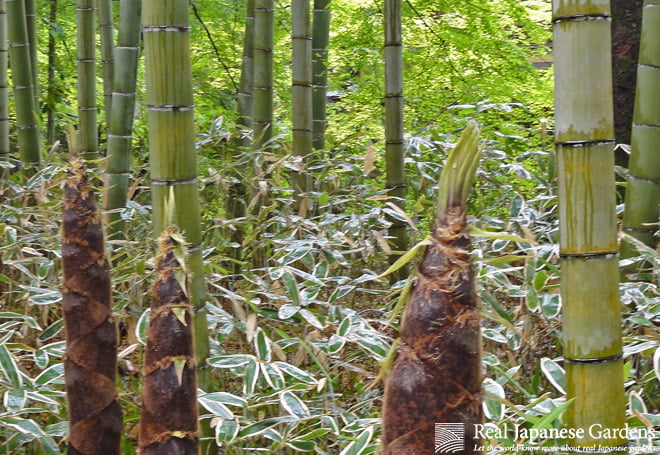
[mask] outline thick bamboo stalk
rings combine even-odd
[[[96,207],[94,192],[84,172],[80,159],[72,162],[65,188],[62,237],[63,299],[63,312],[67,345],[64,363],[69,419],[68,455],[89,455],[93,454],[116,455],[120,454],[120,443],[122,428],[122,417],[115,384],[117,368],[117,332],[112,317],[110,270],[105,255],[103,231]]]
[[[77,58],[78,92],[77,96],[79,123],[79,154],[87,160],[95,160],[98,156],[97,110],[96,93],[96,59],[95,8],[95,0],[77,0]]]
[[[273,89],[272,85],[274,26],[274,11],[273,0],[255,0],[255,15],[254,56],[253,101],[253,148],[257,150],[262,149],[267,142],[271,139],[272,133],[273,107]]]
[[[623,220],[623,230],[652,248],[656,247],[658,239],[654,237],[660,212],[660,106],[654,102],[654,93],[660,86],[660,47],[656,35],[657,31],[660,26],[660,4],[654,1],[646,0],[644,3],[642,25],[641,45],[637,77],[637,86],[631,143],[630,172],[625,200],[625,210]],[[623,257],[631,257],[636,255],[634,248],[627,242],[621,242],[621,252]]]
[[[312,152],[313,130],[312,87],[312,47],[310,5],[309,0],[292,0],[292,118],[293,122],[292,135],[292,150],[297,169],[293,174],[292,185],[296,195],[297,205],[300,206],[302,200],[301,193],[306,193],[311,187],[310,177],[306,169],[308,161]]]
[[[582,1],[554,0],[553,5],[555,64],[556,147],[558,158],[560,225],[561,291],[563,306],[563,339],[567,384],[567,398],[574,399],[565,416],[567,428],[585,429],[584,434],[569,441],[573,447],[605,446],[613,448],[627,443],[626,438],[594,439],[588,429],[595,423],[614,430],[622,428],[625,422],[623,384],[622,348],[618,280],[613,147],[614,143],[610,41],[610,9],[608,0]],[[589,77],[585,77],[584,68],[589,68]]]
[[[177,228],[171,227],[159,238],[159,250],[156,260],[156,277],[152,287],[151,312],[145,354],[139,446],[140,453],[144,455],[197,455],[199,451],[199,439],[196,397],[197,387],[193,338],[193,308],[188,299],[187,281],[189,277],[186,265],[183,261],[185,245]]]
[[[34,107],[35,113],[39,114],[39,96],[38,73],[38,59],[37,55],[38,41],[36,14],[36,0],[25,0],[26,16],[26,21],[28,36],[29,49],[32,75],[32,84],[34,88]]]
[[[0,0],[0,159],[6,158],[10,151],[9,130],[9,117],[8,100],[9,96],[8,89],[8,53],[7,30],[7,17],[5,5],[5,0]],[[4,174],[2,171],[0,175]]]
[[[249,131],[252,127],[253,101],[254,54],[255,14],[255,0],[247,0],[243,45],[242,63],[238,97],[238,119],[237,124],[241,138],[240,144],[245,147],[249,145]]]
[[[384,28],[385,32],[384,50],[385,54],[385,129],[386,143],[385,147],[386,169],[386,186],[388,194],[401,209],[405,211],[406,183],[404,160],[403,125],[403,110],[404,106],[403,89],[403,69],[401,27],[401,0],[385,0],[384,16],[385,20]],[[406,223],[398,218],[390,217],[391,225],[388,232],[396,252],[400,253],[407,250],[408,244],[406,228]],[[406,269],[400,269],[400,273],[393,275],[394,279],[401,279],[405,277]],[[394,262],[398,257],[398,253],[390,256],[390,262]]]
[[[122,238],[124,234],[124,223],[119,211],[126,206],[126,201],[130,175],[130,168],[132,153],[131,146],[136,96],[137,73],[140,50],[141,16],[142,0],[121,0],[120,7],[119,32],[115,55],[116,61],[116,67],[113,73],[114,78],[111,111],[111,117],[108,138],[108,157],[106,166],[104,208],[107,218],[108,237],[112,239]]]
[[[8,43],[15,104],[16,108],[17,140],[22,163],[27,168],[39,166],[40,158],[40,140],[39,127],[34,109],[34,92],[35,88],[32,83],[32,73],[28,39],[27,24],[24,0],[6,0]]]
[[[328,8],[331,0],[314,0],[312,42],[312,59],[313,109],[313,150],[321,150],[325,149],[325,132],[327,123],[326,116],[327,76],[327,68],[330,22],[330,11]]]
[[[240,161],[241,156],[251,144],[252,134],[254,58],[255,9],[255,0],[248,0],[246,6],[241,73],[238,95],[238,117],[236,125],[236,134],[233,142],[232,157],[235,162]],[[245,217],[249,195],[248,187],[245,180],[245,173],[237,166],[234,173],[235,180],[229,188],[225,205],[228,220]],[[232,266],[235,273],[240,273],[240,267],[239,262],[243,256],[242,248],[232,248],[228,254],[237,261]],[[234,229],[227,233],[231,237],[232,243],[243,245],[243,229]]]
[[[190,302],[195,310],[194,318],[195,352],[198,369],[198,384],[204,390],[209,390],[210,384],[209,370],[205,367],[209,349],[205,305],[205,291],[202,256],[202,238],[194,128],[192,78],[189,35],[189,9],[187,0],[144,0],[143,5],[143,29],[146,76],[150,165],[151,169],[154,233],[159,236],[169,225],[176,225],[181,229],[190,245],[189,249],[188,266],[191,276],[189,287]],[[202,426],[202,436],[210,436],[208,426]]]
[[[475,425],[484,422],[481,401],[481,345],[480,322],[474,272],[470,255],[470,240],[467,230],[466,203],[480,156],[478,145],[479,129],[475,123],[470,123],[446,163],[441,176],[436,219],[430,241],[417,267],[417,274],[403,314],[397,356],[387,377],[383,408],[383,455],[399,455],[403,454],[430,455],[435,453],[436,424],[462,424],[466,443],[462,454],[480,454],[481,440],[475,432]]]
[[[104,92],[103,90],[106,130],[108,130],[111,120],[111,110],[113,94],[114,72],[115,61],[114,52],[113,23],[113,13],[111,0],[97,0],[98,22],[101,46],[101,54]]]
[[[57,61],[55,37],[53,33],[49,33],[48,38],[48,57],[47,80],[47,96],[46,100],[47,118],[46,132],[47,138],[47,144],[54,144],[56,133],[55,110],[55,93],[56,81],[55,77],[56,73],[56,61]],[[49,21],[54,24],[57,20],[58,0],[50,0],[50,4]]]

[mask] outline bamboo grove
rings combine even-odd
[[[597,425],[623,433],[634,418],[647,425],[647,409],[632,411],[635,396],[626,387],[622,303],[619,279],[656,284],[660,187],[658,150],[660,115],[652,94],[659,82],[660,52],[655,35],[660,19],[659,3],[645,0],[630,157],[621,224],[618,230],[614,151],[610,0],[553,0],[551,10],[554,94],[554,153],[557,163],[557,208],[548,208],[558,229],[540,241],[558,243],[556,251],[546,254],[520,217],[528,201],[497,209],[516,220],[504,223],[474,216],[470,194],[487,206],[498,167],[521,170],[519,157],[492,166],[481,155],[507,154],[492,144],[498,135],[513,143],[528,140],[487,125],[505,118],[519,102],[462,104],[458,97],[442,107],[427,103],[424,94],[411,92],[435,63],[415,60],[425,47],[408,41],[405,24],[420,24],[429,40],[456,52],[437,24],[459,29],[475,19],[446,10],[420,14],[424,2],[389,0],[350,8],[367,11],[361,19],[380,52],[354,64],[344,54],[364,52],[334,21],[350,7],[330,0],[248,0],[232,6],[242,15],[234,37],[236,58],[215,50],[231,81],[215,102],[232,110],[220,134],[199,132],[198,92],[205,82],[192,76],[200,45],[191,39],[191,30],[217,26],[216,19],[194,12],[199,24],[191,24],[191,4],[185,0],[75,0],[75,49],[68,49],[76,76],[76,99],[67,115],[55,120],[57,8],[53,0],[47,21],[34,0],[0,0],[0,180],[21,182],[32,191],[23,209],[50,202],[38,173],[57,173],[51,163],[60,152],[71,156],[62,184],[61,257],[61,311],[65,349],[62,362],[68,427],[60,434],[69,454],[186,454],[253,453],[247,436],[268,453],[320,453],[393,455],[447,453],[482,454],[511,442],[509,436],[484,437],[484,424],[506,427],[505,414],[522,416],[524,406],[506,399],[511,389],[523,390],[522,399],[532,399],[519,377],[533,374],[534,387],[554,386],[561,393],[550,408],[526,414],[528,427],[590,428]],[[554,361],[508,369],[489,351],[520,342],[493,335],[496,323],[511,329],[532,352],[540,335],[527,332],[546,310],[528,303],[543,288],[545,300],[557,302],[553,328],[562,335]],[[480,284],[501,264],[509,265],[518,293],[482,303]],[[341,395],[344,374],[355,375],[368,411],[340,427],[332,420],[348,406]],[[626,454],[628,438],[568,437],[571,451],[606,450]],[[330,236],[326,230],[346,210],[344,195],[361,192],[359,198],[379,208],[359,213]],[[490,261],[477,251],[484,239],[530,247]],[[478,91],[469,72],[451,65],[441,85],[429,79],[430,91],[442,91],[457,82]],[[416,110],[454,117],[448,132],[422,128]],[[340,161],[351,140],[361,141],[357,180],[343,179],[355,170]],[[40,73],[40,22],[50,23],[47,76]],[[276,232],[288,216],[295,228],[288,241],[308,250],[285,249]],[[364,111],[347,107],[362,95],[360,83],[377,91]],[[140,388],[139,411],[123,417],[121,401]],[[339,358],[342,350],[372,355],[363,366]],[[363,388],[362,379],[380,361],[382,382]],[[124,253],[142,243],[151,256],[134,263]],[[531,278],[544,261],[560,278]],[[502,19],[503,37],[510,38],[520,17]],[[356,116],[348,134],[332,123],[343,116]],[[4,340],[0,345],[0,374],[11,367]],[[350,270],[324,289],[332,267]],[[357,265],[350,264],[364,243],[375,245]],[[113,291],[113,267],[124,272],[122,289]],[[352,249],[335,255],[326,244],[342,241]],[[505,42],[496,52],[517,54],[519,44]],[[335,303],[352,292],[355,308],[342,308]],[[554,171],[537,164],[547,175],[537,180],[550,188]],[[239,425],[252,407],[259,410],[254,423]],[[149,297],[134,297],[144,280],[150,283]],[[505,0],[502,16],[525,7]],[[506,312],[512,306],[527,322],[518,325]],[[341,64],[349,68],[344,81],[332,80]],[[333,434],[336,439],[321,450],[318,440]],[[138,301],[134,309],[120,301],[129,294]],[[40,292],[40,284],[20,287],[28,294]],[[130,236],[140,230],[149,232],[150,241]],[[437,191],[434,210],[424,196]],[[651,368],[659,375],[660,348]],[[327,264],[314,264],[312,255],[325,256]],[[124,359],[140,355],[138,369]],[[242,293],[246,286],[260,287],[259,293]],[[97,209],[95,193],[102,193],[102,210]],[[496,369],[505,373],[497,380],[488,377]],[[365,227],[377,212],[380,224]],[[385,309],[360,307],[379,301]],[[390,318],[365,317],[372,310]],[[426,153],[429,166],[414,161]],[[375,116],[377,128],[362,125]],[[298,428],[315,421],[303,436]],[[0,224],[6,236],[9,214]],[[368,263],[375,253],[383,263]],[[515,235],[489,229],[518,230]],[[126,339],[138,339],[122,351]],[[321,380],[304,370],[315,368]]]

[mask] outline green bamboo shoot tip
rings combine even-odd
[[[467,125],[454,149],[450,152],[440,177],[437,208],[437,218],[441,220],[445,218],[447,210],[454,207],[459,208],[464,206],[469,195],[481,153],[481,149],[478,146],[480,131],[479,125],[473,119]]]

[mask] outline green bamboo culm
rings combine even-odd
[[[241,70],[241,74],[237,98],[238,102],[238,118],[236,124],[236,130],[231,151],[232,169],[234,173],[234,180],[230,185],[225,203],[226,212],[228,221],[246,216],[247,200],[249,196],[247,183],[251,171],[248,166],[242,165],[247,158],[244,153],[250,148],[252,139],[253,91],[254,63],[255,0],[248,0],[246,6]],[[235,274],[240,273],[240,261],[243,256],[243,249],[239,247],[229,249],[228,254],[236,261],[231,265]],[[230,229],[227,233],[234,245],[242,246],[243,241],[243,229]]]
[[[109,129],[111,118],[111,108],[113,95],[114,71],[115,62],[114,49],[113,24],[113,13],[111,0],[97,0],[97,5],[98,23],[101,46],[101,58],[102,62],[104,111],[105,115],[106,130]]]
[[[273,73],[274,11],[273,0],[255,0],[254,47],[253,106],[253,148],[260,151],[272,138],[273,103],[273,89],[272,85]]]
[[[34,88],[34,94],[33,92],[35,106],[34,107],[36,113],[39,114],[39,96],[38,73],[38,60],[37,56],[38,40],[36,14],[36,0],[25,0],[26,16],[26,20],[32,75],[32,84]]]
[[[312,47],[310,5],[309,0],[292,0],[292,118],[293,122],[292,135],[292,151],[297,171],[293,172],[292,184],[295,194],[297,208],[299,212],[306,212],[306,203],[301,195],[309,191],[311,184],[310,177],[307,171],[307,161],[311,158],[313,134],[312,85]]]
[[[466,205],[480,156],[478,124],[470,122],[446,162],[440,177],[436,218],[431,235],[415,273],[401,320],[400,337],[395,358],[387,375],[383,405],[382,455],[399,455],[403,454],[430,455],[435,454],[435,423],[463,424],[466,444],[461,454],[482,454],[481,439],[475,431],[475,425],[484,423],[481,396],[482,375],[480,317],[467,223]]]
[[[158,236],[170,226],[175,225],[180,228],[189,244],[187,264],[191,277],[189,285],[190,303],[194,309],[193,325],[196,363],[199,367],[197,374],[199,387],[208,392],[210,385],[209,371],[205,366],[209,351],[202,253],[202,235],[198,183],[198,172],[195,142],[192,78],[190,48],[189,3],[185,0],[143,0],[143,31],[146,80],[147,118],[153,212],[154,235]],[[211,437],[210,429],[206,420],[201,427],[202,437]],[[202,453],[208,453],[211,442],[202,442]]]
[[[78,103],[79,133],[78,143],[80,156],[87,160],[91,163],[98,158],[97,111],[96,92],[96,59],[95,46],[96,42],[95,23],[95,0],[77,0],[77,60],[78,90],[77,99]]]
[[[53,33],[49,33],[48,40],[48,52],[47,81],[46,90],[47,94],[45,103],[47,112],[46,139],[46,144],[54,144],[56,136],[56,91],[58,87],[58,83],[56,79],[56,64],[57,60],[56,41],[55,37]],[[50,0],[49,22],[53,24],[57,23],[58,0]]]
[[[327,79],[327,68],[330,22],[330,12],[329,8],[330,0],[314,0],[312,39],[312,65],[313,105],[313,150],[321,150],[325,149],[325,132],[327,124],[326,115]]]
[[[9,96],[8,89],[8,53],[7,30],[7,17],[5,5],[5,0],[0,0],[0,160],[4,161],[7,157],[10,151],[9,128],[9,117],[8,100]],[[0,176],[4,176],[4,171],[0,170]]]
[[[606,446],[615,450],[620,444],[622,449],[611,453],[625,453],[626,438],[594,439],[588,430],[594,424],[613,430],[621,429],[625,422],[620,304],[618,288],[617,232],[615,211],[614,140],[611,67],[610,0],[553,0],[556,129],[555,142],[558,163],[561,273],[561,294],[563,305],[563,355],[565,359],[567,398],[574,400],[565,413],[565,427],[584,429],[584,435],[568,441],[572,447]],[[583,71],[589,67],[589,78]]]
[[[252,127],[253,103],[254,54],[255,14],[255,0],[247,0],[244,31],[241,76],[239,85],[238,102],[238,118],[237,125],[240,137],[239,145],[245,147],[249,146],[250,131]]]
[[[36,168],[40,162],[40,131],[35,110],[34,95],[35,88],[32,82],[33,77],[30,58],[25,4],[25,0],[6,0],[8,44],[14,96],[16,109],[17,139],[21,160],[25,168]]]
[[[385,61],[385,130],[386,142],[385,146],[386,170],[386,187],[393,203],[397,205],[401,210],[405,212],[406,182],[404,162],[403,121],[403,109],[404,105],[403,88],[403,71],[401,25],[401,0],[385,0],[384,7],[384,21],[385,39],[384,43]],[[405,222],[398,217],[390,217],[391,226],[387,230],[396,253],[390,256],[390,263],[395,262],[399,254],[407,250],[408,242]],[[404,278],[408,275],[405,267],[392,275],[392,279],[396,281]]]
[[[120,4],[119,27],[117,46],[115,53],[116,67],[114,74],[110,127],[108,137],[108,148],[105,179],[105,185],[104,210],[107,218],[106,222],[109,239],[119,239],[124,237],[124,224],[120,212],[126,205],[127,194],[129,183],[132,152],[131,147],[136,97],[137,70],[140,51],[141,18],[142,0],[121,0]]]
[[[639,63],[637,74],[637,84],[631,142],[630,173],[625,198],[625,209],[622,226],[624,231],[650,247],[656,248],[659,239],[653,235],[657,232],[660,210],[660,106],[655,101],[654,91],[660,86],[660,44],[657,38],[657,31],[660,27],[660,4],[654,1],[645,0],[643,10]],[[629,242],[623,241],[621,245],[621,254],[624,259],[638,255],[635,249]],[[636,271],[631,268],[623,268],[624,275]]]

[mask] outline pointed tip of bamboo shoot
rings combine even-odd
[[[456,208],[463,210],[468,198],[481,153],[481,148],[479,147],[480,127],[476,121],[470,120],[456,145],[449,155],[442,171],[439,184],[437,218],[443,221],[449,208]]]
[[[69,163],[67,185],[74,187],[84,184],[87,180],[86,171],[83,160],[79,156],[75,156],[71,158]]]

